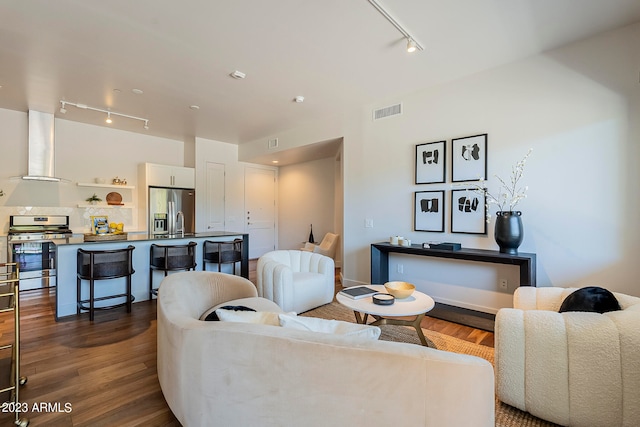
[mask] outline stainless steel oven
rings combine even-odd
[[[18,215],[10,217],[10,224],[8,236],[8,256],[9,262],[15,262],[19,264],[20,278],[19,287],[20,291],[54,287],[56,283],[56,246],[53,241],[57,239],[66,239],[71,235],[68,216],[50,215]]]

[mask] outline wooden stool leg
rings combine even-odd
[[[127,278],[127,297],[126,295],[127,301],[127,312],[130,313],[132,308],[132,286],[131,275],[128,275]]]

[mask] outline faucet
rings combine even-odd
[[[179,231],[180,232],[182,237],[184,237],[185,229],[184,213],[182,211],[178,211],[176,215],[176,221],[178,221],[180,225],[180,226],[179,230],[177,227],[176,231],[176,235]]]

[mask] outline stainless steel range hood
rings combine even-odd
[[[55,176],[55,143],[54,120],[54,114],[29,110],[28,115],[29,126],[28,143],[28,168],[27,175],[21,177],[22,179],[27,180],[56,182],[67,181]]]

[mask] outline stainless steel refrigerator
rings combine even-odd
[[[160,187],[149,187],[149,233],[155,235],[159,235],[176,234],[180,229],[181,225],[180,212],[184,219],[184,233],[195,233],[195,189],[180,189]]]

